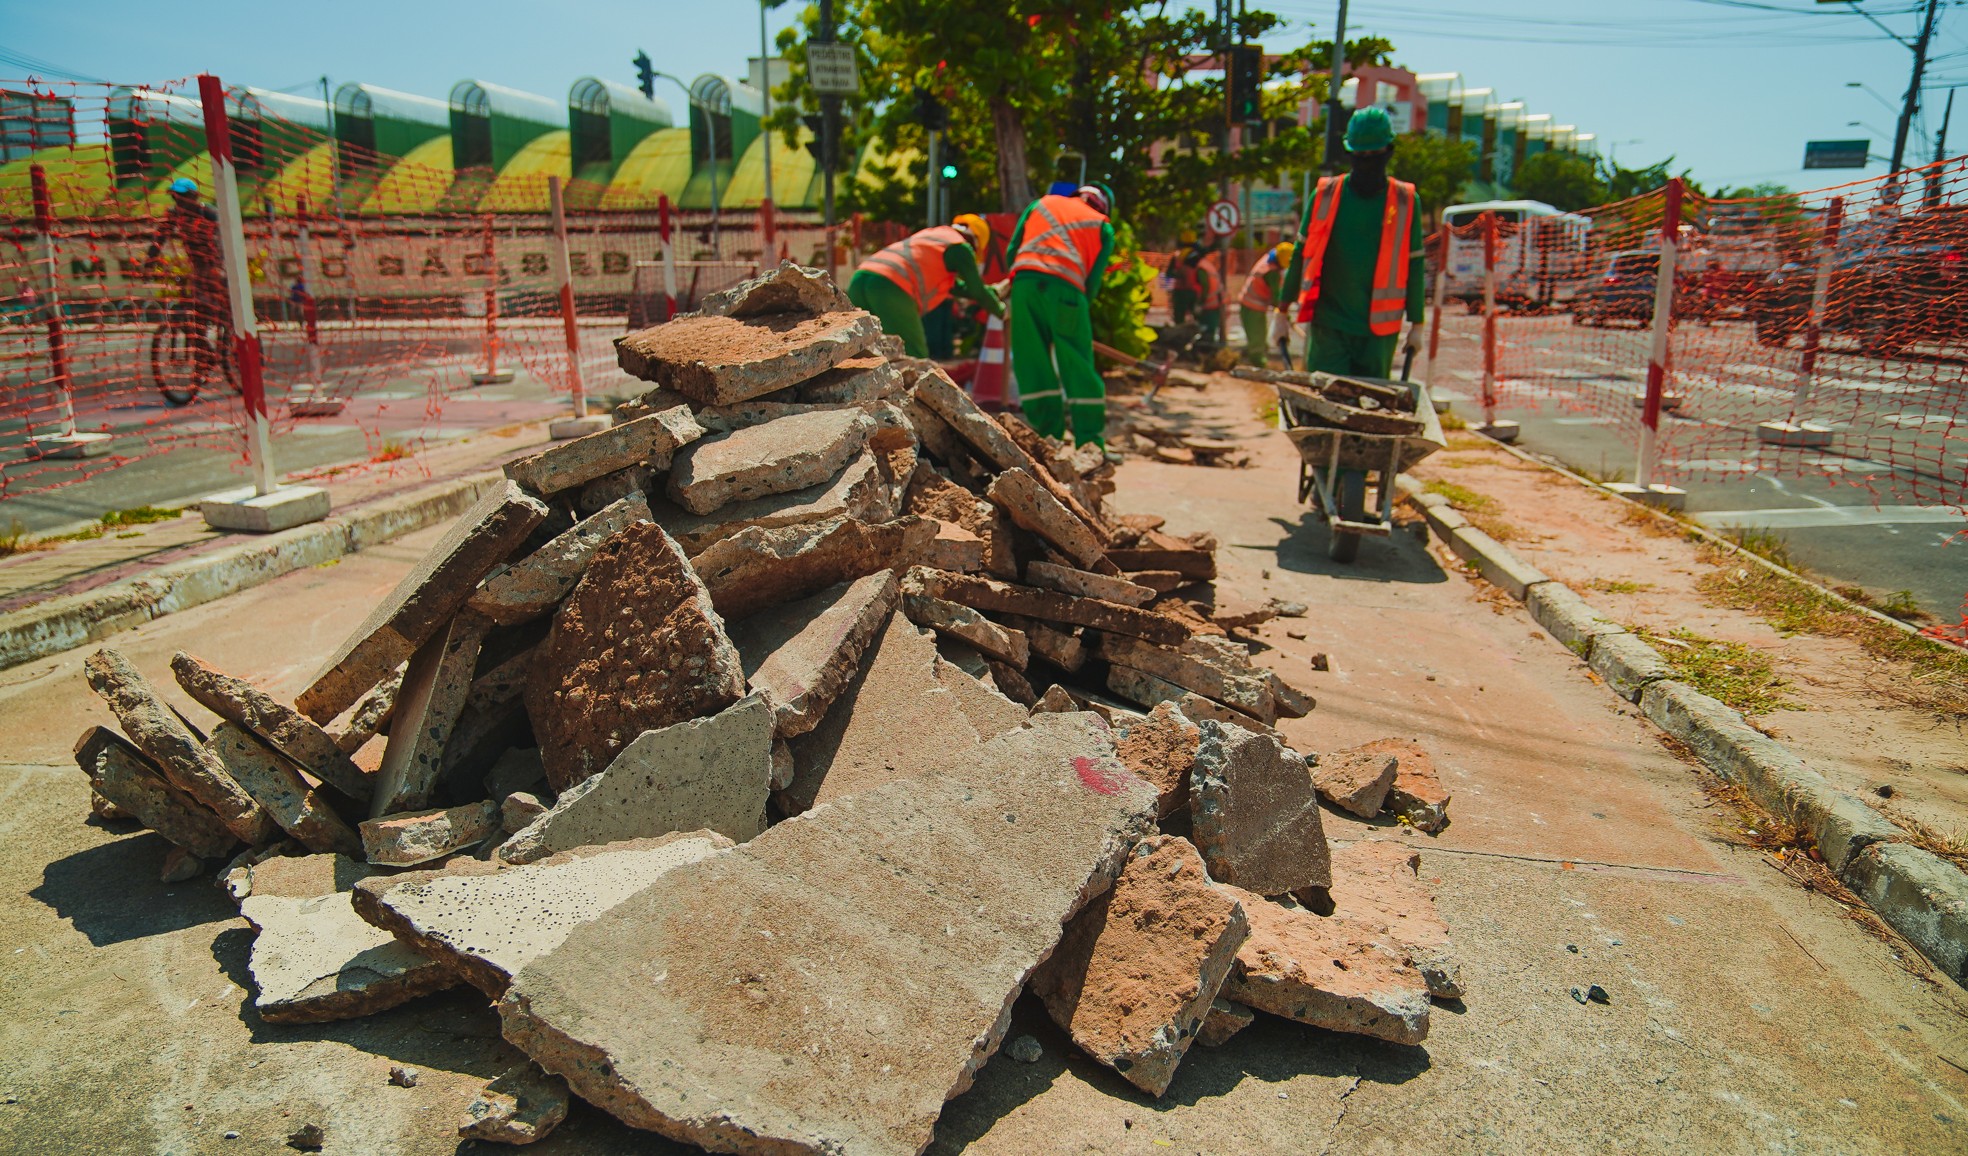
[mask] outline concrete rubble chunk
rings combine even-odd
[[[509,836],[529,825],[549,809],[536,795],[522,791],[515,791],[504,796],[500,804],[501,831]]]
[[[1026,634],[1032,654],[1069,673],[1076,672],[1083,666],[1087,656],[1085,644],[1075,628],[1061,629],[1054,625],[1017,615],[999,615],[1003,624]]]
[[[1108,538],[1101,520],[1087,508],[1039,462],[1016,443],[999,422],[986,413],[938,367],[933,366],[916,380],[914,399],[942,419],[952,431],[999,471],[1023,470],[1039,483],[1089,529],[1104,548]]]
[[[654,519],[677,540],[686,554],[694,559],[713,544],[750,528],[766,529],[821,522],[844,517],[874,524],[892,520],[899,510],[882,478],[881,468],[873,452],[863,452],[836,475],[816,485],[766,497],[730,502],[708,515],[695,515],[663,498],[653,504]]]
[[[722,710],[745,694],[742,665],[705,588],[675,542],[656,524],[638,524],[621,531],[595,551],[586,574],[556,615],[550,633],[536,652],[524,697],[551,786],[560,792],[607,767],[625,746],[643,732]]]
[[[664,385],[700,405],[732,404],[794,386],[867,351],[882,332],[876,317],[858,310],[811,314],[779,312],[746,317],[687,315],[616,339],[618,366],[629,375]]]
[[[498,848],[498,857],[509,864],[529,863],[574,848],[700,829],[713,830],[740,843],[763,831],[772,774],[773,711],[763,695],[752,694],[711,718],[695,719],[643,733],[617,756],[606,770],[564,791],[553,807]]]
[[[491,490],[466,512],[340,647],[311,686],[295,702],[299,710],[318,723],[327,723],[385,678],[444,626],[471,596],[480,580],[515,551],[550,512],[546,505],[509,480]]]
[[[1372,819],[1378,815],[1395,780],[1399,760],[1396,753],[1377,743],[1334,752],[1321,758],[1313,771],[1314,783],[1321,796],[1334,805],[1364,819]]]
[[[984,654],[1022,671],[1029,664],[1030,646],[1024,634],[991,621],[969,607],[923,595],[908,595],[903,600],[905,614],[918,625],[966,642]]]
[[[702,315],[746,317],[789,313],[802,314],[821,314],[853,309],[846,295],[824,270],[802,266],[787,259],[774,269],[702,298],[697,311]]]
[[[646,498],[637,492],[588,517],[503,571],[487,579],[467,603],[470,608],[498,624],[510,625],[531,620],[554,609],[578,582],[595,550],[611,536],[630,525],[653,520]]]
[[[1175,646],[1190,635],[1184,624],[1156,613],[1089,598],[1081,598],[980,577],[912,567],[903,581],[904,593],[926,595],[956,602],[984,612],[1011,614],[1139,637],[1162,646]]]
[[[529,1061],[511,1068],[485,1087],[465,1109],[465,1118],[457,1130],[460,1138],[516,1145],[528,1145],[546,1137],[565,1119],[569,1108],[569,1094],[565,1080],[546,1074]]]
[[[1447,925],[1438,913],[1434,899],[1418,877],[1419,853],[1406,845],[1387,840],[1365,839],[1332,850],[1332,897],[1335,915],[1377,928],[1386,939],[1404,950],[1410,963],[1420,972],[1431,996],[1443,999],[1460,999],[1463,995],[1459,963],[1454,954]]]
[[[1081,1049],[1153,1096],[1163,1095],[1230,972],[1249,929],[1238,901],[1212,885],[1199,853],[1184,839],[1156,835],[1136,846],[1110,891],[1094,900],[1069,923],[1055,953],[1033,976],[1031,988]]]
[[[419,996],[454,986],[460,981],[453,973],[382,930],[363,921],[352,908],[350,891],[343,890],[308,896],[254,893],[241,901],[241,913],[257,931],[248,962],[257,990],[254,1007],[263,1020],[278,1023],[313,1023],[361,1017],[393,1008]]]
[[[465,610],[414,654],[408,664],[395,711],[395,720],[378,771],[370,813],[372,817],[425,808],[434,796],[444,759],[470,694],[476,665],[490,622],[475,611]]]
[[[1188,805],[1190,781],[1201,739],[1201,730],[1172,703],[1162,702],[1145,716],[1124,722],[1118,728],[1117,753],[1130,770],[1156,787],[1159,795],[1158,818],[1166,818],[1179,812]]]
[[[1254,1012],[1247,1006],[1218,997],[1212,1004],[1197,1032],[1196,1043],[1209,1048],[1221,1047],[1240,1031],[1251,1024],[1255,1018]]]
[[[1279,715],[1269,679],[1260,671],[1250,666],[1247,656],[1233,662],[1220,652],[1212,652],[1193,646],[1203,639],[1191,638],[1179,651],[1151,645],[1136,637],[1098,632],[1092,638],[1094,654],[1114,663],[1144,672],[1177,687],[1203,695],[1270,725]]]
[[[553,495],[638,465],[668,465],[678,450],[700,439],[704,433],[687,406],[680,405],[554,445],[537,453],[505,465],[505,475],[531,493],[543,496]]]
[[[358,902],[357,910],[368,919],[455,972],[496,999],[524,965],[552,951],[574,927],[609,910],[677,866],[696,861],[733,846],[729,839],[710,831],[697,831],[584,848],[493,873],[451,874],[440,872],[391,886],[382,878],[358,887],[372,902]]]
[[[733,501],[755,499],[807,488],[827,481],[862,451],[877,426],[871,416],[855,408],[795,414],[697,442],[675,457],[666,490],[672,501],[692,513],[705,516]]]
[[[861,656],[886,623],[900,597],[899,585],[892,572],[884,570],[826,590],[802,601],[766,609],[729,627],[729,635],[739,652],[749,689],[764,696],[773,709],[776,735],[787,739],[812,730],[859,669]]]
[[[179,790],[213,812],[232,834],[252,847],[276,838],[280,830],[263,808],[228,774],[216,756],[202,746],[202,740],[131,663],[115,650],[101,649],[84,661],[84,674],[89,686],[109,705],[129,739]]]
[[[1191,778],[1191,809],[1194,837],[1214,879],[1263,895],[1281,895],[1309,887],[1331,886],[1330,857],[1311,776],[1302,757],[1275,738],[1213,721],[1200,722],[1201,737]]]
[[[93,727],[84,732],[75,748],[75,759],[99,795],[166,840],[202,858],[221,858],[240,841],[213,812],[172,784],[155,765],[125,739],[104,727]]]
[[[1157,597],[1155,591],[1122,578],[1093,573],[1040,561],[1032,561],[1025,567],[1025,579],[1031,585],[1081,597],[1094,598],[1126,606],[1145,607]]]
[[[615,503],[637,494],[649,495],[658,472],[650,466],[636,465],[604,476],[584,485],[573,502],[575,512],[582,518],[593,516]]]
[[[1191,692],[1183,692],[1167,698],[1190,719],[1197,722],[1208,719],[1240,727],[1255,733],[1276,735],[1277,731],[1270,726],[1212,700]]]
[[[1084,569],[1094,569],[1104,562],[1105,542],[1038,481],[1033,473],[1020,467],[1000,472],[986,489],[986,498],[1005,511],[1016,524],[1036,534]]]
[[[1416,740],[1387,738],[1351,749],[1356,752],[1385,753],[1397,759],[1395,778],[1382,808],[1424,832],[1436,833],[1449,823],[1448,808],[1451,797],[1437,775],[1432,758]]]
[[[415,866],[481,843],[499,831],[499,804],[486,800],[457,806],[382,816],[361,822],[359,829],[368,862],[381,866]]]
[[[172,657],[172,668],[178,684],[195,700],[215,714],[245,728],[309,774],[359,802],[369,800],[374,787],[370,775],[355,764],[326,731],[298,711],[242,680],[223,673],[181,650]]]
[[[282,829],[311,851],[362,854],[361,840],[321,794],[305,781],[294,764],[240,725],[229,720],[219,724],[205,744],[235,780],[258,802]]]
[[[351,756],[379,734],[386,732],[394,710],[395,699],[401,684],[402,671],[398,670],[364,694],[351,710],[350,717],[342,730],[334,735],[334,741],[338,749]],[[373,785],[368,790],[373,794]]]
[[[744,846],[671,871],[627,901],[574,930],[556,950],[524,967],[499,1005],[505,1036],[584,1098],[630,1125],[719,1151],[913,1156],[927,1145],[945,1101],[964,1091],[1004,1038],[1014,1000],[1073,914],[1106,889],[1130,849],[1150,830],[1155,793],[1114,761],[1110,734],[1097,716],[1043,715],[935,771],[865,791],[775,827]],[[962,982],[897,982],[897,975],[962,977]]]
[[[849,359],[799,385],[797,390],[800,401],[810,403],[860,403],[887,399],[901,392],[904,387],[902,376],[898,368],[885,357],[876,355]]]
[[[1220,885],[1242,902],[1251,933],[1238,952],[1236,966],[1222,993],[1226,998],[1268,1013],[1333,1031],[1365,1035],[1401,1044],[1419,1044],[1427,1037],[1431,1004],[1426,983],[1398,949],[1384,941],[1371,926],[1338,916],[1322,917],[1300,908],[1287,908],[1234,886]]]
[[[803,598],[827,587],[887,569],[922,549],[935,533],[934,523],[925,518],[905,517],[875,526],[844,518],[817,523],[769,529],[748,529],[716,543],[692,559],[718,613],[736,621],[770,607]]]
[[[1082,709],[1071,694],[1058,684],[1054,684],[1047,689],[1030,709],[1032,713],[1070,713]]]

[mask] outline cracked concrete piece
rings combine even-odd
[[[1431,996],[1438,998],[1463,998],[1460,965],[1454,955],[1447,925],[1438,912],[1433,897],[1417,876],[1420,854],[1406,845],[1388,840],[1364,839],[1333,850],[1331,897],[1336,915],[1377,928],[1387,940],[1404,950],[1410,963],[1420,972]]]
[[[296,701],[297,708],[318,723],[327,723],[385,678],[442,628],[471,596],[482,578],[519,547],[550,512],[545,504],[509,481],[491,490],[466,512],[340,647],[308,689]]]
[[[1016,524],[1038,535],[1082,568],[1093,569],[1105,562],[1105,543],[1094,531],[1039,482],[1033,473],[1020,467],[1000,472],[985,490],[987,499],[1005,511]]]
[[[1372,819],[1378,815],[1395,780],[1400,761],[1395,753],[1380,743],[1371,744],[1330,753],[1319,760],[1312,773],[1316,789],[1328,802],[1361,818]]]
[[[729,627],[729,634],[740,655],[749,690],[763,694],[774,712],[776,734],[783,739],[811,732],[859,669],[861,657],[886,622],[901,596],[893,572],[884,570],[826,590],[802,601],[766,609]]]
[[[704,433],[687,406],[680,405],[554,445],[532,455],[509,463],[503,468],[506,476],[530,492],[546,497],[638,465],[669,463],[677,450],[698,440]]]
[[[190,696],[218,716],[242,726],[309,774],[360,803],[369,800],[374,789],[370,775],[352,761],[331,735],[301,713],[241,679],[225,674],[181,650],[172,657],[172,669],[178,683]]]
[[[174,786],[214,813],[232,834],[252,847],[274,840],[280,830],[269,815],[225,770],[217,757],[203,747],[201,739],[159,695],[146,678],[117,651],[104,648],[84,661],[84,675],[90,687],[107,703],[131,741]]]
[[[902,392],[904,385],[900,370],[883,355],[874,355],[849,359],[799,385],[797,391],[800,401],[808,403],[857,403],[883,400]]]
[[[974,575],[957,574],[913,566],[904,579],[904,594],[925,594],[993,613],[1007,613],[1138,637],[1162,646],[1177,646],[1190,635],[1190,629],[1178,620],[1150,611],[993,580]]]
[[[309,786],[293,763],[240,725],[229,720],[219,724],[204,744],[225,767],[229,775],[259,803],[282,829],[311,851],[361,855],[361,840],[319,792]]]
[[[1226,1043],[1235,1035],[1254,1021],[1254,1012],[1247,1006],[1218,997],[1212,1004],[1196,1034],[1196,1043],[1205,1047],[1216,1048]]]
[[[690,314],[616,339],[617,363],[625,373],[669,387],[699,405],[729,405],[802,383],[848,359],[864,354],[881,334],[879,320],[859,310],[812,315],[788,312],[763,314],[746,318]]]
[[[1395,778],[1383,805],[1385,811],[1406,819],[1413,826],[1427,833],[1437,832],[1448,823],[1448,806],[1452,796],[1443,786],[1435,770],[1432,759],[1417,741],[1389,738],[1351,748],[1355,753],[1386,754],[1397,760]]]
[[[969,607],[923,595],[907,595],[902,602],[907,617],[918,625],[966,642],[987,656],[1008,664],[1021,671],[1029,664],[1030,652],[1029,642],[1023,633],[991,621]]]
[[[263,1020],[279,1023],[310,1023],[356,1018],[392,1008],[424,994],[455,986],[459,981],[454,974],[382,930],[363,921],[354,911],[348,890],[303,897],[256,893],[241,901],[241,913],[257,930],[248,962],[257,990],[254,1007]]]
[[[825,271],[784,260],[778,267],[700,299],[698,313],[708,315],[743,317],[790,313],[819,314],[854,309],[846,295]]]
[[[780,494],[728,503],[709,515],[695,515],[665,499],[657,498],[652,507],[654,519],[677,540],[687,555],[695,558],[715,543],[752,527],[766,529],[806,524],[844,517],[872,524],[893,520],[897,511],[874,454],[864,451],[838,474],[813,486]]]
[[[1055,625],[1017,615],[999,615],[1002,623],[1025,634],[1032,654],[1072,674],[1083,666],[1087,656],[1086,647],[1081,637],[1074,628],[1061,629]]]
[[[409,661],[395,708],[393,723],[378,772],[370,812],[372,818],[429,806],[437,786],[444,757],[457,728],[472,687],[474,672],[490,621],[468,608],[418,650]]]
[[[874,526],[843,518],[816,523],[767,529],[749,528],[714,544],[691,560],[719,614],[739,621],[769,607],[803,598],[825,588],[892,567],[921,549],[935,534],[934,522],[924,518],[904,517]]]
[[[1309,887],[1331,886],[1330,859],[1316,793],[1304,759],[1275,738],[1209,720],[1199,723],[1201,737],[1191,778],[1191,810],[1194,840],[1205,858],[1211,878],[1263,895],[1281,895]]]
[[[1167,818],[1188,806],[1190,780],[1201,739],[1200,729],[1171,702],[1161,702],[1145,716],[1126,721],[1118,727],[1117,753],[1130,770],[1156,787],[1159,793],[1158,818]]]
[[[345,754],[352,755],[376,736],[386,731],[394,711],[395,699],[401,684],[402,674],[399,670],[365,693],[352,709],[345,727],[333,736],[336,747]],[[373,784],[367,781],[368,772],[364,771],[364,792],[359,801],[366,801],[373,793]]]
[[[99,795],[163,838],[201,858],[222,858],[240,841],[213,812],[172,784],[157,767],[123,737],[104,727],[93,727],[83,733],[75,748],[75,759]]]
[[[549,1135],[566,1117],[569,1107],[569,1093],[565,1080],[546,1074],[529,1061],[515,1066],[487,1085],[465,1109],[465,1119],[457,1131],[461,1138],[516,1145],[531,1144]]]
[[[500,804],[501,831],[508,835],[513,834],[527,826],[549,809],[536,795],[521,791],[505,794]]]
[[[524,698],[551,786],[561,792],[608,766],[641,733],[719,711],[744,696],[743,667],[704,586],[676,544],[658,525],[644,523],[627,527],[597,549],[582,580],[557,613],[549,635],[536,651]]]
[[[1025,566],[1025,579],[1031,585],[1082,597],[1094,598],[1126,606],[1145,607],[1157,597],[1156,591],[1123,578],[1104,575],[1034,560]]]
[[[916,379],[914,400],[946,422],[948,428],[1000,471],[1023,469],[1089,529],[1104,547],[1108,538],[1101,520],[1085,506],[1039,462],[1019,446],[999,422],[983,411],[965,392],[954,384],[939,366],[932,365]]]
[[[1153,1096],[1163,1095],[1230,972],[1249,929],[1238,900],[1212,886],[1200,855],[1185,839],[1155,835],[1136,846],[1110,891],[1091,902],[1069,923],[1055,953],[1032,975],[1031,988],[1081,1049]]]
[[[733,846],[730,840],[709,830],[591,847],[492,873],[458,874],[430,873],[428,877],[391,886],[365,886],[362,890],[375,901],[356,905],[363,917],[449,968],[490,996],[500,997],[521,968],[555,948],[575,926],[599,916],[679,865],[699,860]]]
[[[637,492],[619,500],[569,529],[503,571],[485,580],[467,603],[471,609],[504,626],[524,622],[551,611],[577,584],[596,548],[627,525],[653,520],[646,498]]]
[[[1113,663],[1146,673],[1174,686],[1197,693],[1268,724],[1275,723],[1279,711],[1269,678],[1242,659],[1242,670],[1232,666],[1229,657],[1221,652],[1211,653],[1185,644],[1186,652],[1151,645],[1138,638],[1102,632],[1091,637],[1093,652]]]
[[[1373,927],[1338,916],[1322,917],[1300,908],[1287,908],[1230,885],[1219,885],[1241,901],[1251,931],[1237,955],[1236,967],[1223,989],[1223,997],[1262,1011],[1329,1030],[1365,1035],[1402,1044],[1419,1044],[1427,1037],[1431,1005],[1427,985],[1400,950],[1384,941]]]
[[[644,733],[622,751],[605,771],[569,788],[546,813],[501,845],[497,856],[507,863],[529,863],[574,848],[701,829],[712,830],[741,843],[763,831],[772,772],[773,712],[763,695],[752,694],[713,717],[690,720]]]
[[[986,554],[985,543],[974,532],[956,523],[938,520],[936,536],[926,545],[920,554],[908,560],[910,564],[959,573],[974,573],[984,569]]]
[[[670,499],[693,514],[706,515],[733,501],[756,499],[798,490],[826,482],[862,450],[877,425],[869,415],[855,408],[794,414],[697,442],[676,456],[669,474],[667,493]]]
[[[474,845],[499,832],[499,805],[489,799],[458,806],[382,816],[364,821],[358,826],[369,863],[381,866],[414,866]]]
[[[1107,888],[1131,847],[1151,829],[1154,792],[1113,760],[1111,736],[1097,715],[1045,715],[925,774],[871,789],[772,828],[745,846],[679,868],[574,932],[552,953],[524,967],[499,1005],[505,1036],[586,1099],[631,1125],[718,1151],[913,1156],[928,1144],[944,1101],[966,1090],[1007,1032],[1013,1003],[1072,915]]]

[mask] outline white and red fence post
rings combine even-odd
[[[668,321],[676,315],[678,308],[678,286],[674,250],[674,235],[673,206],[666,194],[659,194],[658,209],[658,229],[662,252],[666,301],[661,321]]]
[[[85,434],[77,432],[73,398],[73,373],[67,344],[66,321],[60,295],[60,272],[54,236],[55,226],[51,194],[43,165],[33,164],[30,168],[33,217],[39,240],[39,259],[45,284],[43,302],[50,369],[50,391],[55,403],[57,433],[29,439],[40,456],[66,458],[97,456],[109,452],[109,435],[104,433]]]
[[[1634,485],[1644,491],[1653,485],[1657,461],[1657,442],[1660,419],[1667,390],[1670,354],[1670,337],[1675,299],[1679,228],[1685,188],[1680,178],[1672,178],[1665,189],[1652,323],[1652,336]]]
[[[1443,308],[1446,298],[1446,275],[1452,234],[1448,225],[1443,223],[1440,233],[1439,260],[1433,272],[1434,280],[1431,287],[1430,332],[1424,369],[1424,380],[1431,393],[1439,386],[1436,371],[1441,333]]]
[[[499,370],[499,357],[501,342],[498,326],[499,318],[499,273],[493,217],[486,213],[482,223],[482,244],[481,259],[484,265],[486,284],[484,291],[485,328],[484,332],[485,370],[471,375],[473,385],[502,384],[513,380],[513,372]]]
[[[592,417],[588,414],[583,377],[578,322],[572,280],[572,260],[566,223],[562,182],[557,174],[548,177],[551,210],[554,233],[554,251],[559,283],[559,297],[568,361],[568,369],[573,417],[550,423],[550,435],[557,439],[576,437],[605,428],[610,423],[607,415]]]
[[[1843,197],[1833,197],[1827,205],[1823,215],[1810,302],[1802,320],[1803,350],[1789,414],[1785,420],[1760,423],[1757,430],[1759,441],[1773,445],[1797,448],[1817,448],[1830,446],[1834,432],[1829,426],[1806,422],[1802,418],[1813,394],[1821,347],[1821,335],[1827,311],[1830,283],[1842,226]]]

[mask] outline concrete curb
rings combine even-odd
[[[1426,493],[1415,479],[1402,474],[1396,482],[1450,548],[1496,585],[1525,603],[1534,620],[1658,727],[1693,749],[1714,774],[1743,788],[1758,806],[1795,824],[1812,838],[1828,865],[1888,923],[1957,983],[1968,983],[1968,875],[1951,862],[1905,843],[1902,831],[1855,796],[1839,790],[1782,745],[1752,728],[1738,711],[1670,677],[1672,668],[1645,642],[1463,520],[1440,495]]]
[[[160,566],[137,578],[77,594],[60,596],[0,616],[0,669],[6,669],[92,642],[151,620],[221,598],[303,568],[328,562],[457,516],[504,476],[498,471],[477,473],[363,505],[316,523],[253,539],[193,558]]]

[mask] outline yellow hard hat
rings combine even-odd
[[[957,215],[952,222],[953,226],[968,232],[973,239],[973,247],[980,253],[987,251],[990,240],[990,229],[988,224],[980,215],[968,213]]]
[[[1183,229],[1179,235],[1179,243],[1183,245],[1193,245],[1198,237],[1194,229]]]
[[[1276,247],[1277,258],[1280,263],[1287,264],[1291,261],[1296,251],[1295,243],[1288,241],[1279,243]]]

